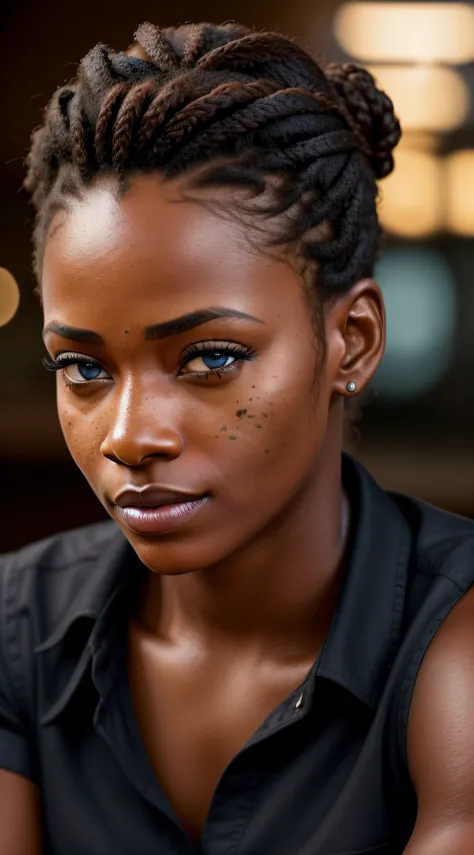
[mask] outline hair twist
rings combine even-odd
[[[376,178],[381,179],[387,176],[394,168],[392,152],[401,139],[401,128],[398,120],[394,113],[393,103],[387,94],[377,88],[374,78],[367,70],[351,64],[331,64],[325,68],[326,75],[332,83],[367,143],[371,162]]]
[[[380,239],[376,178],[387,176],[393,167],[393,151],[402,133],[391,102],[367,71],[352,65],[329,65],[324,71],[297,43],[276,33],[252,31],[231,21],[219,26],[207,23],[162,29],[146,22],[137,28],[135,45],[126,52],[116,52],[99,43],[82,59],[76,80],[56,91],[46,109],[42,126],[34,131],[25,185],[36,208],[35,267],[39,280],[47,231],[54,212],[67,204],[67,198],[82,192],[97,172],[111,171],[120,179],[128,172],[157,169],[167,178],[199,165],[189,176],[193,186],[242,185],[258,195],[270,187],[270,201],[257,207],[264,232],[271,217],[280,217],[278,229],[268,228],[268,242],[297,242],[303,258],[317,262],[317,275],[314,285],[322,299],[349,287],[356,279],[371,274]]]

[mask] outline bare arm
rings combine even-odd
[[[40,799],[38,787],[28,779],[4,769],[0,769],[0,855],[39,855],[43,852],[41,838]]]
[[[418,814],[414,831],[403,855],[473,855],[474,851],[474,589],[470,589],[455,606],[443,622],[426,653],[418,674],[410,709],[407,743],[409,770],[418,798]]]

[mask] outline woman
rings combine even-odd
[[[59,419],[71,454],[112,520],[63,533],[3,557],[1,566],[0,763],[0,855],[148,855],[162,853],[335,855],[360,852],[463,855],[474,847],[474,737],[468,724],[474,701],[474,525],[407,496],[384,492],[357,462],[341,451],[345,404],[366,389],[384,349],[384,309],[380,290],[371,277],[379,236],[376,180],[390,173],[400,129],[390,101],[366,71],[350,66],[321,68],[290,40],[235,25],[190,25],[164,30],[144,23],[126,54],[96,46],[81,63],[77,82],[57,90],[34,137],[26,183],[37,210],[35,263],[45,322],[46,368],[56,371]]]

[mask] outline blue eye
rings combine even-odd
[[[192,375],[199,377],[209,376],[213,374],[219,376],[233,373],[243,361],[252,359],[255,352],[250,348],[235,342],[223,341],[204,341],[193,343],[181,354],[181,376]]]
[[[216,370],[225,366],[227,361],[229,358],[229,353],[223,353],[219,351],[214,352],[210,352],[206,354],[202,354],[201,358],[207,368]]]
[[[101,372],[107,373],[100,364],[84,357],[84,355],[63,353],[59,355],[55,360],[48,357],[43,357],[42,362],[46,369],[52,371],[58,371],[62,370],[64,380],[67,386],[74,386],[85,385],[89,382],[99,379],[103,380],[109,378],[100,377]]]
[[[96,379],[102,370],[101,366],[96,363],[85,363],[77,362],[77,370],[82,379],[86,381]]]

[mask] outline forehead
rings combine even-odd
[[[173,311],[188,311],[192,301],[197,306],[203,300],[222,303],[224,295],[226,305],[237,308],[241,299],[261,304],[262,296],[271,287],[273,301],[285,301],[301,288],[300,276],[276,253],[263,252],[256,247],[248,228],[236,217],[223,215],[221,209],[204,204],[202,198],[183,196],[179,182],[165,181],[155,174],[134,179],[124,194],[118,194],[116,183],[105,179],[85,191],[81,200],[72,200],[66,211],[59,212],[53,220],[46,243],[42,275],[43,307],[46,315],[58,310],[85,307],[90,311],[111,302],[135,308],[158,299],[172,305]]]

